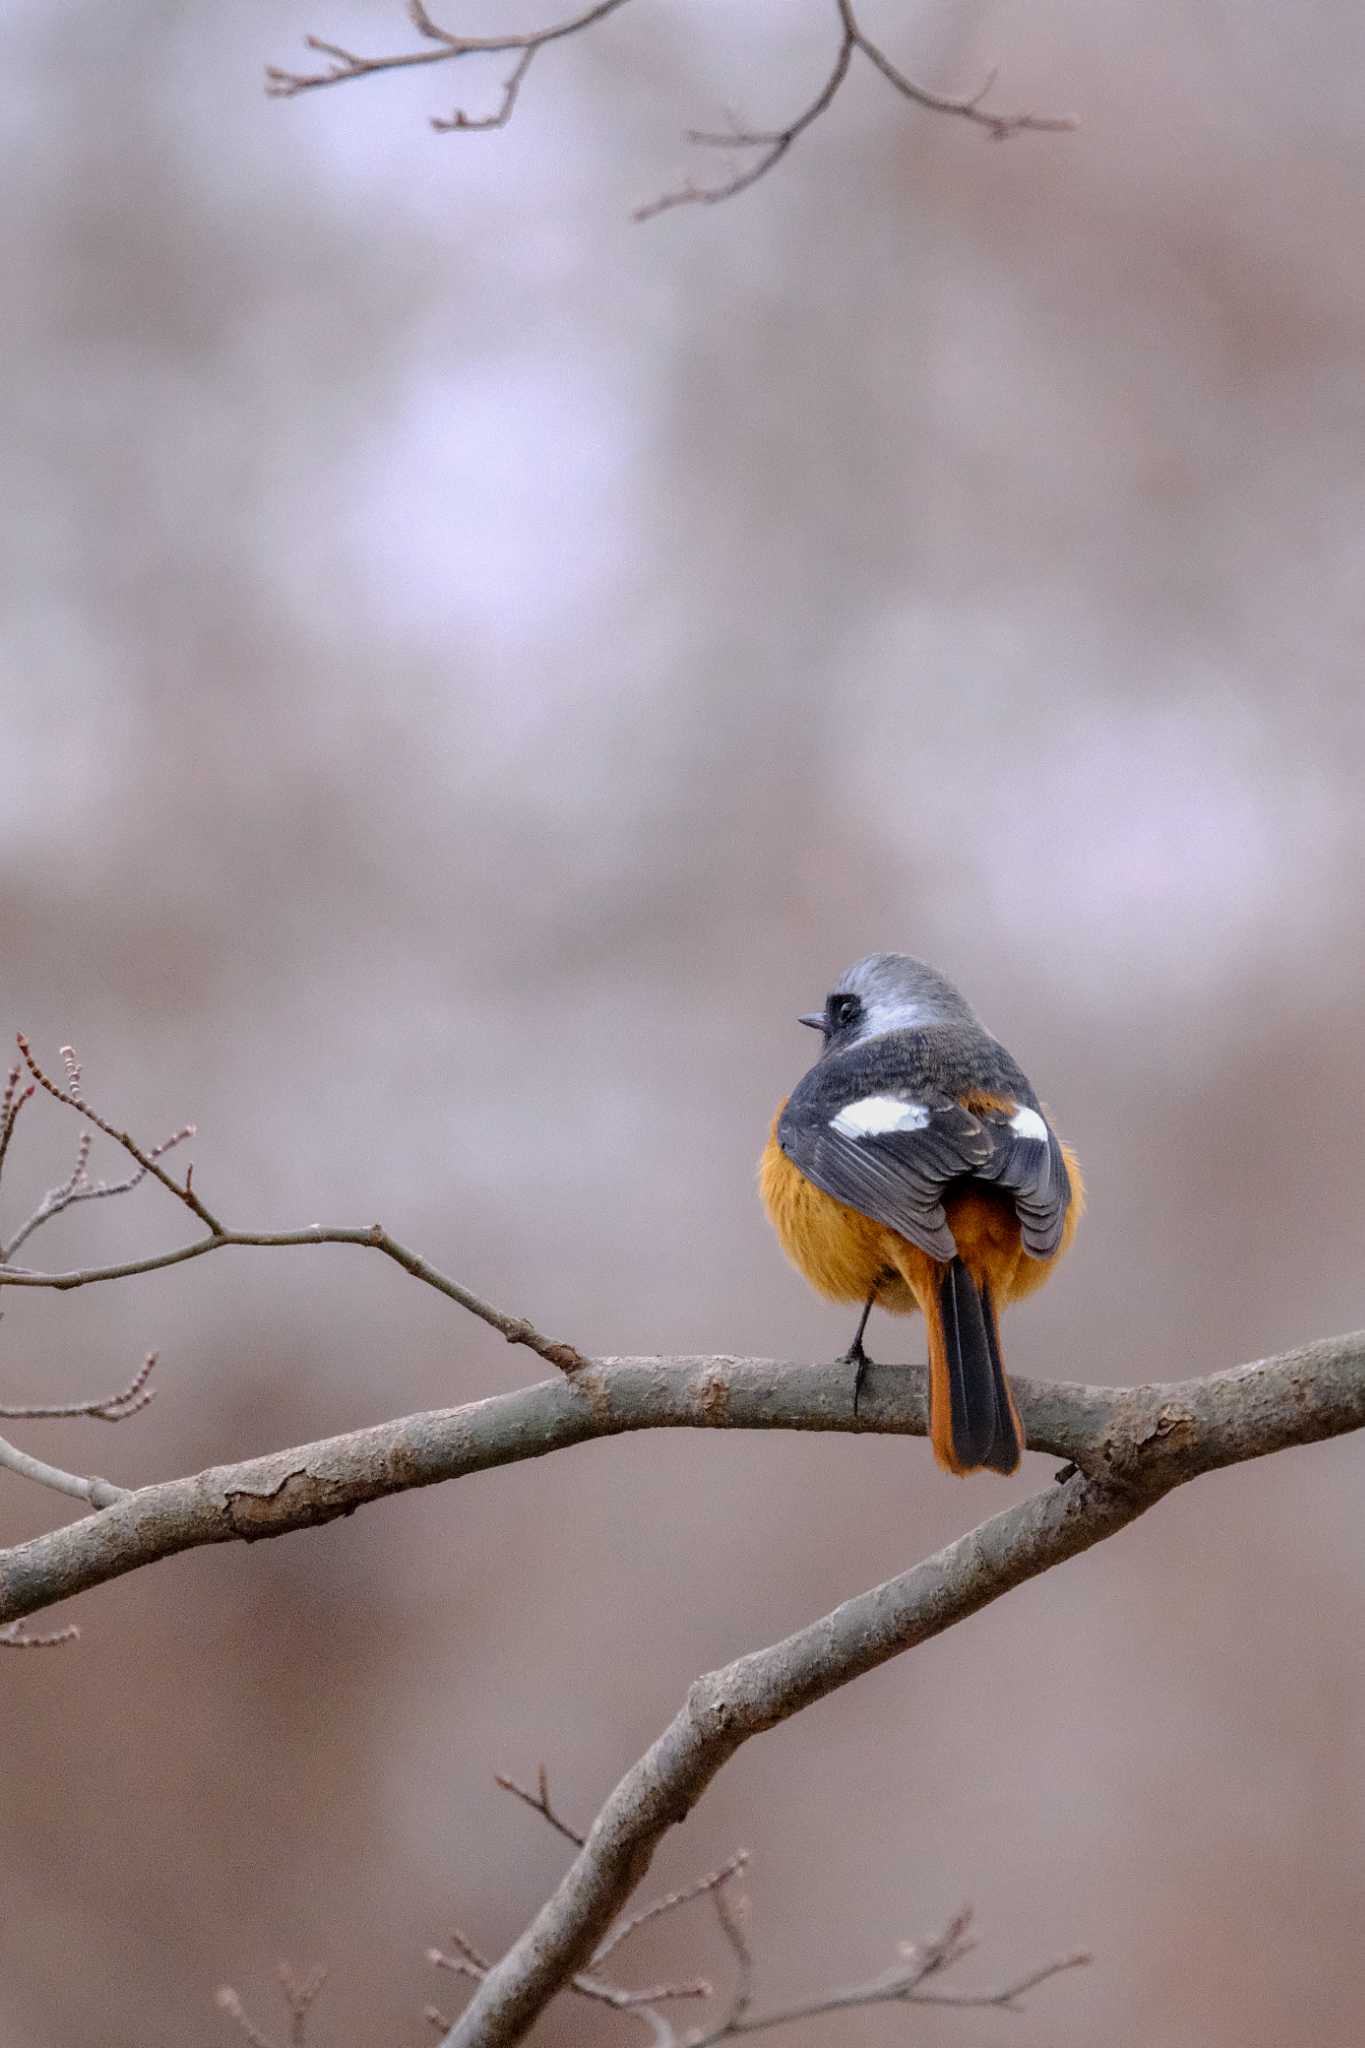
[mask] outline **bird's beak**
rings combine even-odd
[[[825,1028],[825,1018],[823,1012],[807,1014],[800,1016],[797,1021],[803,1025],[823,1032]]]

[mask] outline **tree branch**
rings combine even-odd
[[[759,153],[727,178],[711,185],[690,182],[635,209],[633,218],[643,222],[684,204],[716,204],[746,191],[778,165],[795,141],[829,108],[846,79],[854,56],[862,55],[900,96],[927,110],[964,119],[998,142],[1023,132],[1067,133],[1078,125],[1074,117],[995,112],[983,104],[996,82],[994,70],[975,93],[959,96],[934,91],[906,75],[862,29],[850,0],[833,0],[840,38],[828,76],[809,103],[785,127],[767,130],[735,128],[725,133],[690,130],[687,139],[695,144],[727,147]],[[460,37],[438,26],[421,0],[408,0],[408,16],[429,47],[370,58],[310,34],[305,45],[329,60],[325,68],[307,73],[267,66],[265,91],[272,96],[287,97],[388,71],[444,63],[473,55],[518,54],[518,61],[503,84],[501,104],[490,114],[475,118],[458,109],[450,118],[432,117],[431,126],[440,133],[505,127],[532,61],[544,45],[592,28],[626,1],[604,0],[547,29],[497,37]]]
[[[159,1359],[157,1352],[150,1352],[127,1385],[113,1394],[78,1402],[50,1404],[0,1404],[0,1417],[9,1420],[66,1419],[92,1418],[114,1423],[125,1421],[151,1403],[157,1390],[146,1384]]]
[[[927,1431],[927,1372],[922,1366],[871,1367],[856,1417],[852,1412],[849,1368],[716,1356],[598,1360],[578,1372],[455,1409],[427,1412],[140,1489],[101,1513],[0,1552],[0,1626],[165,1557],[206,1545],[276,1536],[344,1516],[371,1501],[604,1437],[660,1427],[824,1430],[923,1436]],[[1072,1462],[1136,1513],[1174,1485],[1212,1469],[1365,1427],[1365,1338],[1364,1331],[1200,1379],[1122,1389],[1011,1378],[1031,1449]],[[1076,1479],[1040,1499],[1080,1501]]]
[[[469,56],[519,53],[518,60],[504,86],[501,108],[488,117],[470,117],[459,109],[451,118],[432,117],[431,126],[439,132],[503,127],[511,116],[519,90],[533,59],[543,47],[593,26],[625,4],[627,0],[599,0],[577,15],[542,30],[494,37],[462,37],[445,30],[434,21],[421,0],[408,0],[408,15],[415,28],[433,47],[370,59],[310,34],[305,46],[332,60],[325,70],[308,73],[267,66],[266,91],[269,96],[286,97],[382,72],[456,61]]]
[[[365,1229],[316,1226],[306,1230],[278,1233],[241,1232],[220,1227],[187,1245],[144,1258],[106,1266],[45,1273],[0,1264],[0,1286],[34,1287],[64,1291],[161,1270],[228,1247],[285,1248],[324,1244],[359,1246],[380,1251],[410,1274],[449,1298],[499,1332],[509,1343],[524,1345],[566,1373],[578,1370],[586,1361],[572,1345],[547,1338],[524,1318],[504,1314],[392,1237],[378,1222]]]
[[[81,1070],[71,1046],[60,1048],[67,1075],[67,1085],[64,1089],[40,1067],[23,1032],[15,1035],[20,1053],[37,1086],[120,1145],[133,1159],[140,1170],[117,1188],[101,1187],[98,1193],[123,1193],[136,1186],[149,1174],[213,1232],[220,1230],[220,1223],[193,1192],[191,1166],[182,1185],[158,1164],[160,1157],[196,1131],[191,1124],[146,1151],[125,1131],[115,1128],[84,1101],[81,1090]],[[76,1173],[69,1184],[47,1199],[57,1201],[57,1208],[39,1212],[24,1228],[23,1235],[75,1198],[73,1191],[83,1175],[85,1159],[78,1157]]]
[[[23,1451],[0,1436],[0,1467],[64,1495],[79,1499],[97,1510],[103,1510],[131,1497],[129,1491],[97,1476],[82,1476],[51,1465]]]

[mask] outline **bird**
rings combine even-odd
[[[858,1329],[842,1362],[855,1366],[854,1413],[869,1360],[862,1342],[872,1307],[923,1314],[928,1334],[931,1444],[939,1466],[959,1476],[984,1468],[1007,1475],[1018,1467],[1026,1438],[1002,1363],[998,1319],[1003,1308],[1042,1285],[1075,1236],[1085,1192],[1076,1154],[1057,1135],[1026,1075],[945,975],[913,955],[879,952],[859,960],[842,975],[821,1009],[798,1020],[824,1034],[817,1061],[777,1110],[759,1166],[760,1196],[786,1256],[816,1290],[830,1299],[863,1303]]]

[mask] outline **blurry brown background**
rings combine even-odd
[[[828,1358],[850,1331],[782,1266],[751,1192],[767,1116],[813,1050],[792,1020],[868,947],[919,950],[956,976],[1034,1076],[1089,1170],[1092,1213],[1065,1274],[1009,1330],[1019,1370],[1114,1381],[1206,1370],[1363,1322],[1360,981],[1365,553],[1365,26],[1346,2],[868,7],[895,56],[930,80],[964,84],[999,62],[998,103],[1082,112],[1082,133],[1009,145],[907,109],[864,74],[775,176],[740,202],[632,227],[627,211],[689,172],[683,126],[789,115],[830,60],[832,8],[703,0],[636,8],[539,60],[507,132],[436,139],[425,116],[495,100],[499,73],[433,71],[278,104],[261,97],[260,66],[298,61],[304,31],[400,48],[398,5],[20,2],[4,26],[2,1022],[81,1049],[92,1095],[149,1137],[193,1116],[198,1184],[241,1226],[383,1221],[492,1298],[595,1352],[721,1349]],[[423,2041],[424,1947],[457,1921],[494,1949],[515,1935],[564,1864],[560,1844],[491,1783],[545,1761],[565,1810],[586,1816],[704,1668],[793,1628],[1047,1478],[953,1483],[910,1442],[672,1434],[606,1443],[378,1507],[327,1531],[174,1561],[82,1600],[79,1649],[4,1661],[2,2040],[35,2048],[225,2042],[212,1989],[229,1980],[266,2016],[276,1957],[333,1965],[318,2045]],[[1037,1993],[1026,2016],[859,2013],[788,2038],[938,2048],[1356,2048],[1365,2029],[1362,1442],[1355,1438],[1204,1481],[1129,1532],[745,1750],[655,1868],[676,1883],[747,1845],[765,1996],[867,1976],[968,1897],[980,1915],[982,1980],[1086,1944],[1096,1965]],[[135,1482],[519,1384],[534,1364],[362,1252],[237,1254],[79,1296],[6,1295],[0,1374],[8,1398],[93,1394],[161,1347],[161,1399],[138,1423],[25,1431],[32,1448]],[[49,1232],[49,1260],[176,1242],[184,1218],[155,1192]],[[34,1110],[7,1180],[7,1215],[61,1173],[75,1132]],[[724,1967],[703,1915],[639,1947],[639,1975]],[[634,2042],[638,2024],[561,2002],[544,2041]],[[52,1524],[56,1499],[3,1482],[6,1539]],[[914,1326],[880,1323],[874,1355],[922,1356]]]

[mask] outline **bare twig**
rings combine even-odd
[[[156,1390],[146,1384],[158,1361],[157,1352],[149,1352],[130,1382],[116,1393],[87,1401],[61,1404],[0,1404],[0,1419],[17,1420],[93,1418],[113,1423],[124,1421],[144,1408],[154,1399]]]
[[[36,1083],[20,1089],[19,1084],[22,1078],[22,1067],[16,1063],[7,1074],[4,1090],[0,1097],[0,1171],[4,1162],[18,1117],[26,1103],[33,1098]]]
[[[181,1202],[213,1232],[222,1229],[218,1221],[193,1192],[190,1171],[184,1185],[177,1182],[157,1163],[160,1156],[194,1132],[194,1126],[186,1126],[171,1138],[148,1150],[142,1149],[126,1131],[120,1131],[97,1113],[84,1101],[80,1092],[80,1070],[70,1047],[61,1048],[68,1075],[68,1086],[63,1088],[47,1075],[36,1061],[27,1038],[19,1032],[17,1042],[22,1057],[36,1084],[58,1101],[75,1110],[129,1153],[141,1171],[128,1185],[136,1185],[143,1175],[149,1174]]]
[[[449,118],[433,116],[429,122],[433,130],[442,133],[464,130],[484,130],[504,127],[513,115],[519,92],[540,45],[532,44],[524,50],[503,85],[503,96],[499,107],[490,114],[482,117],[471,117],[460,108]]]
[[[709,1893],[719,1897],[728,1883],[746,1867],[749,1859],[747,1851],[739,1851],[723,1866],[688,1885],[658,1898],[620,1924],[598,1947],[591,1959],[593,1967],[597,1967],[639,1929],[665,1914]]]
[[[698,1897],[710,1895],[737,1963],[735,1986],[722,2018],[690,2029],[683,2038],[655,2007],[667,2002],[712,1996],[712,1987],[702,1980],[625,1989],[580,1972],[569,1978],[567,1987],[618,2010],[636,2012],[649,2023],[658,2048],[715,2048],[715,2044],[826,2013],[883,2004],[929,2004],[1018,2010],[1018,1998],[1061,1972],[1091,1960],[1079,1952],[1035,1968],[1000,1987],[987,1990],[939,1990],[936,1980],[959,1964],[975,1946],[968,1936],[970,1909],[962,1909],[937,1939],[900,1945],[901,1960],[867,1982],[839,1988],[800,2002],[752,2014],[753,1958],[743,1923],[748,1902],[727,1898],[727,1890],[748,1860],[742,1853],[706,1877],[660,1899],[624,1923],[592,1956],[593,1970],[631,1934],[651,1920]],[[429,1963],[478,1984],[485,1982],[493,1965],[458,1929],[453,1936],[454,1956],[435,1948],[426,1951]],[[458,2039],[461,2024],[442,2017],[435,2022]],[[511,2042],[522,2037],[519,2030],[502,2037]]]
[[[938,93],[911,79],[888,59],[882,49],[869,38],[856,21],[852,0],[835,0],[845,35],[899,94],[930,111],[959,117],[984,129],[991,140],[1001,141],[1023,132],[1064,133],[1074,131],[1079,124],[1076,116],[1042,116],[1029,113],[1003,114],[988,109],[983,103],[995,85],[997,73],[992,70],[974,94],[959,96]]]
[[[326,1981],[328,1971],[322,1966],[317,1966],[305,1976],[298,1978],[288,1964],[280,1963],[276,1974],[288,2015],[288,2048],[306,2048],[309,2018],[314,2004]],[[258,2029],[245,2010],[237,1991],[225,1985],[218,1990],[215,2001],[219,2009],[231,2020],[250,2048],[277,2048],[271,2038]]]
[[[514,1780],[501,1774],[495,1774],[495,1781],[500,1788],[514,1795],[543,1817],[550,1826],[575,1846],[581,1849],[586,1838],[570,1826],[554,1811],[549,1802],[547,1770],[543,1762],[538,1769],[538,1789],[534,1794]]]
[[[80,1140],[75,1168],[66,1183],[49,1191],[8,1241],[0,1246],[0,1266],[11,1261],[15,1254],[35,1231],[74,1204],[123,1195],[136,1189],[146,1177],[147,1169],[139,1167],[134,1173],[119,1181],[90,1181],[87,1172],[90,1144],[89,1134],[85,1132]],[[189,1124],[151,1149],[149,1156],[156,1160],[195,1133],[195,1127]]]
[[[236,1991],[232,1987],[224,1986],[217,1991],[215,2001],[218,2007],[234,2024],[247,2043],[249,2048],[275,2048],[275,2043],[257,2029],[247,2014]]]
[[[664,2001],[710,1997],[713,1988],[708,1981],[699,1979],[632,1989],[615,1985],[581,1971],[569,1979],[569,1988],[590,1999],[618,2010],[632,2010]],[[490,1962],[459,1929],[452,1930],[452,1945],[458,1952],[453,1955],[433,1946],[426,1951],[426,1959],[432,1966],[480,1983],[492,1966]]]
[[[525,1346],[565,1373],[574,1373],[588,1361],[572,1345],[545,1337],[527,1319],[504,1314],[393,1238],[380,1223],[362,1229],[315,1226],[307,1230],[277,1233],[239,1232],[215,1225],[210,1234],[187,1245],[141,1259],[59,1272],[44,1272],[0,1265],[0,1286],[49,1288],[64,1291],[161,1270],[230,1247],[287,1248],[322,1244],[362,1246],[380,1251],[413,1276],[449,1298],[499,1332],[510,1343]]]
[[[855,54],[861,54],[902,97],[930,111],[964,119],[998,142],[1027,131],[1061,133],[1077,127],[1075,117],[996,112],[984,104],[996,81],[994,70],[976,92],[961,96],[937,92],[902,72],[862,29],[850,0],[834,0],[840,40],[830,71],[812,100],[784,127],[764,130],[733,126],[728,132],[688,131],[691,143],[758,153],[725,179],[712,183],[690,182],[635,209],[634,218],[643,222],[681,205],[718,203],[741,194],[775,168],[796,140],[828,109],[843,84]],[[421,0],[408,0],[408,16],[429,47],[369,58],[315,36],[306,37],[306,46],[329,60],[324,68],[309,72],[267,67],[266,92],[282,98],[383,72],[442,63],[473,55],[517,54],[516,65],[502,86],[502,102],[491,114],[475,117],[459,109],[449,118],[433,117],[430,125],[440,133],[505,127],[534,57],[546,44],[591,28],[623,4],[625,0],[604,0],[547,29],[497,37],[459,37],[436,24]]]
[[[712,2029],[689,2035],[686,2048],[714,2048],[714,2044],[825,2014],[888,2004],[911,2005],[951,2005],[962,2008],[1019,2009],[1017,2001],[1023,1994],[1064,1971],[1087,1964],[1092,1958],[1079,1951],[1029,1971],[1025,1976],[992,1990],[943,1993],[921,1989],[926,1980],[960,1961],[973,1945],[959,1939],[969,1917],[964,1911],[937,1941],[905,1949],[907,1960],[875,1978],[755,2015],[741,2010]],[[661,2043],[659,2048],[673,2048],[673,2043]]]
[[[16,1623],[0,1630],[0,1648],[25,1650],[30,1649],[41,1649],[64,1646],[79,1639],[80,1631],[78,1626],[73,1624],[52,1632],[36,1635],[26,1633],[20,1623]]]
[[[801,134],[829,107],[847,75],[856,45],[847,31],[842,36],[832,68],[820,89],[806,107],[783,129],[771,131],[747,130],[736,127],[724,134],[690,129],[686,139],[695,144],[758,150],[758,157],[728,178],[712,185],[690,183],[635,208],[633,218],[638,222],[648,221],[671,209],[686,204],[715,204],[739,195],[775,168]]]
[[[311,2010],[327,1979],[326,1966],[316,1965],[306,1976],[298,1977],[287,1963],[281,1962],[277,1968],[277,1975],[289,2014],[289,2048],[306,2048],[307,2025]]]
[[[431,47],[380,57],[366,57],[310,34],[305,46],[330,60],[325,70],[298,73],[270,65],[266,71],[266,92],[274,97],[290,97],[312,90],[387,71],[440,64],[478,55],[516,54],[518,60],[504,84],[501,106],[489,116],[473,117],[459,109],[449,118],[433,117],[430,124],[438,132],[484,130],[505,126],[514,110],[518,94],[536,54],[547,45],[592,27],[625,4],[625,0],[599,0],[578,14],[539,31],[490,37],[461,37],[441,28],[433,19],[421,0],[409,0],[407,12],[415,28]]]
[[[983,105],[997,79],[993,70],[976,93],[959,96],[940,93],[922,85],[900,70],[860,27],[851,0],[835,0],[840,33],[832,68],[814,98],[787,126],[774,130],[747,129],[737,124],[722,132],[688,130],[687,139],[694,144],[758,152],[753,159],[726,179],[713,184],[689,183],[635,209],[633,218],[643,222],[681,205],[719,203],[747,190],[777,166],[796,140],[829,108],[846,79],[855,53],[863,55],[901,96],[933,112],[959,117],[983,128],[992,140],[1001,141],[1026,131],[1059,133],[1073,131],[1078,124],[1073,116],[1039,116],[1029,113],[1002,114]]]
[[[735,2031],[742,2026],[752,2001],[754,1962],[746,1927],[748,1908],[747,1898],[741,1892],[732,1898],[727,1884],[723,1881],[712,1891],[712,1900],[721,1931],[735,1957],[736,1975],[729,2010],[724,2024],[727,2031]]]
[[[0,1467],[65,1495],[79,1499],[97,1510],[107,1509],[130,1498],[129,1491],[97,1476],[82,1476],[51,1465],[21,1450],[6,1439],[0,1437]]]

